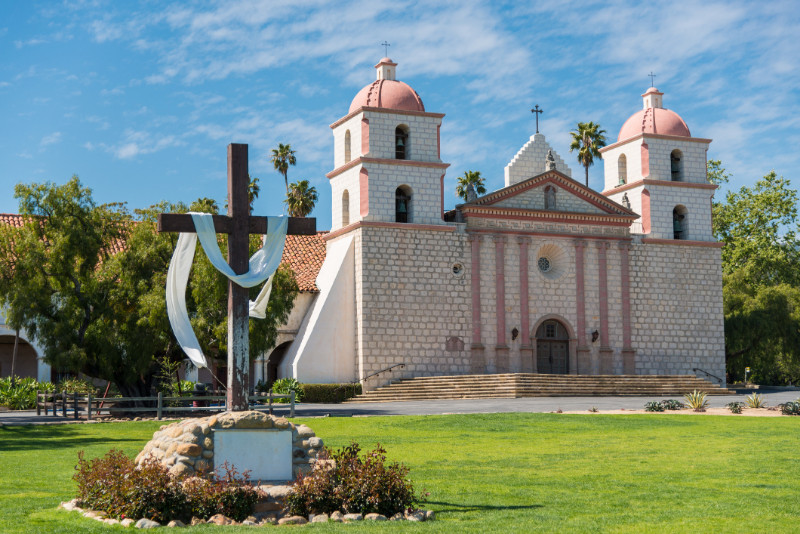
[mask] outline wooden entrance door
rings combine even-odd
[[[555,320],[545,321],[536,331],[537,346],[537,369],[538,373],[549,374],[568,374],[568,333],[562,324]]]

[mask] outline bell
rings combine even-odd
[[[397,137],[396,140],[396,146],[399,147],[404,147],[404,142],[402,137]]]

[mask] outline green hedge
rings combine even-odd
[[[354,397],[362,393],[361,383],[345,383],[343,384],[300,384],[304,393],[303,402],[308,403],[340,403],[347,399]]]

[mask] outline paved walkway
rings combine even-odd
[[[547,397],[508,399],[482,399],[396,402],[382,403],[310,404],[296,404],[296,417],[336,417],[402,415],[429,415],[475,413],[540,413],[553,412],[559,409],[566,411],[586,411],[595,406],[599,411],[624,409],[635,410],[642,409],[647,401],[663,399],[650,397]],[[66,418],[59,416],[37,416],[35,411],[9,411],[0,413],[0,424],[7,425],[48,424],[75,422],[71,417]],[[768,406],[773,406],[800,398],[800,391],[791,391],[769,392],[761,392]],[[743,402],[746,394],[708,397],[710,407],[724,407],[727,403],[735,401]],[[288,415],[288,406],[280,405],[275,408],[275,415]]]

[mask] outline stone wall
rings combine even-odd
[[[468,373],[468,358],[470,319],[470,298],[468,266],[469,248],[465,235],[451,227],[441,231],[399,227],[365,227],[355,230],[356,262],[357,373],[360,378],[398,363],[406,364],[405,369],[369,381],[365,387],[374,388],[400,376],[421,376]],[[457,264],[461,265],[461,272],[454,275],[452,267]]]
[[[406,160],[429,162],[440,162],[438,142],[438,129],[442,121],[440,117],[436,117],[413,114],[406,114],[401,111],[397,113],[392,113],[372,111],[365,111],[363,116],[369,120],[369,157],[394,160],[395,156],[395,128],[403,124],[409,131],[409,145],[407,149]]]
[[[638,244],[631,249],[633,344],[637,351],[636,374],[694,374],[693,368],[701,368],[720,377],[725,378],[725,359],[721,269],[721,252],[719,248],[680,245]]]
[[[171,474],[178,476],[191,476],[212,473],[217,467],[214,462],[214,432],[220,430],[247,429],[259,429],[284,431],[292,433],[292,472],[295,479],[298,474],[310,472],[323,445],[322,441],[309,427],[292,423],[282,417],[277,417],[256,411],[228,412],[203,418],[185,420],[162,426],[136,457],[135,462],[140,465],[148,456],[152,456],[168,468]]]
[[[549,186],[556,187],[556,206],[554,210],[578,213],[590,213],[603,214],[607,212],[566,190],[550,183],[546,183],[538,187],[533,188],[503,200],[497,202],[491,206],[513,208],[543,210],[545,209],[545,189]]]

